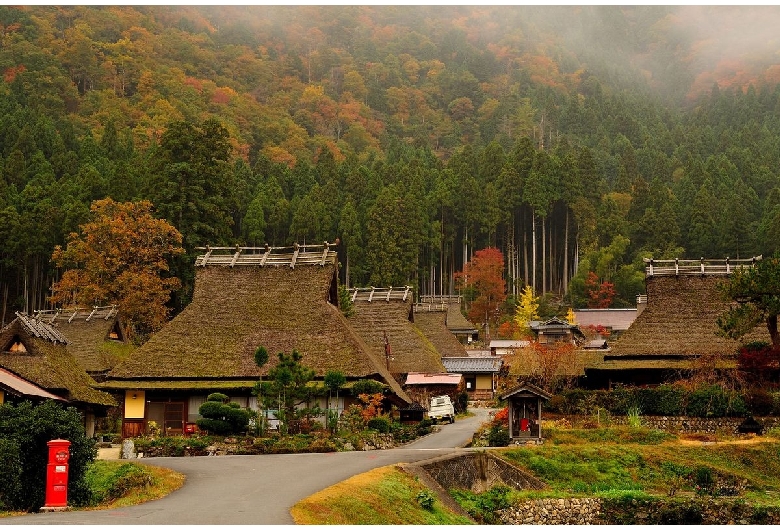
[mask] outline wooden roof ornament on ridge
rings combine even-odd
[[[118,336],[117,342],[124,342],[122,327],[118,325],[119,313],[116,305],[88,308],[70,308],[50,310],[40,310],[35,313],[35,320],[50,326],[67,339],[67,348],[84,367],[86,371],[93,374],[105,372],[117,363],[117,359],[106,346],[111,331],[116,329]]]
[[[67,339],[55,328],[50,324],[35,318],[19,312],[14,313],[19,320],[19,321],[29,333],[35,337],[44,339],[54,343],[67,344]]]
[[[209,257],[198,256],[193,301],[142,346],[133,351],[127,359],[112,369],[101,388],[125,388],[130,380],[138,388],[160,388],[160,384],[190,381],[192,388],[204,388],[210,384],[223,386],[231,381],[243,389],[248,381],[255,381],[278,363],[278,353],[296,350],[301,354],[303,364],[314,370],[319,379],[332,370],[340,371],[349,379],[376,378],[387,384],[403,401],[409,399],[386,369],[384,357],[377,357],[353,330],[337,306],[337,264],[335,251],[328,245],[300,245],[283,259],[273,250],[255,253],[242,252],[220,257],[214,247]],[[270,360],[261,370],[254,362],[254,352],[260,345],[267,349]]]
[[[233,247],[197,247],[196,250],[206,250],[205,254],[198,256],[195,263],[195,267],[218,266],[234,267],[239,266],[255,266],[259,267],[276,266],[287,266],[294,269],[296,265],[324,265],[337,263],[337,254],[334,249],[339,243],[338,238],[334,243],[312,244],[296,244],[286,247],[273,247],[266,245],[262,247],[241,247],[237,245]]]

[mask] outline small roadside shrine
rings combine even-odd
[[[552,395],[538,387],[529,383],[521,382],[519,385],[505,392],[500,398],[508,401],[509,436],[513,441],[535,440],[540,443],[542,439],[541,420],[541,413],[542,403],[550,399]]]

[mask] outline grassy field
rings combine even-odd
[[[479,495],[461,491],[450,492],[465,510],[484,521],[496,507],[529,498],[595,497],[626,499],[659,499],[730,496],[757,506],[780,507],[780,442],[773,436],[752,437],[704,436],[681,437],[641,427],[618,426],[598,429],[547,429],[545,444],[491,450],[494,454],[528,471],[548,484],[548,490],[518,492],[507,488]],[[441,512],[425,510],[419,503],[418,496],[425,488],[421,483],[391,465],[354,477],[305,499],[293,508],[292,514],[298,524],[468,524],[462,517],[451,513],[437,500],[433,505]]]
[[[354,477],[319,492],[301,501],[292,508],[291,513],[296,524],[325,524],[348,525],[368,524],[375,525],[411,524],[420,525],[431,525],[474,524],[468,518],[454,513],[433,497],[432,493],[414,477],[410,476],[395,466],[385,466]]]

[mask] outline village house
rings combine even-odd
[[[319,245],[295,245],[291,247],[262,247],[206,248],[195,262],[196,278],[193,300],[185,309],[125,360],[110,371],[101,387],[121,394],[123,409],[123,437],[132,437],[144,433],[149,422],[154,420],[166,435],[193,431],[200,406],[211,392],[222,392],[243,407],[260,410],[252,391],[257,381],[278,363],[278,352],[290,353],[296,349],[302,356],[302,363],[315,371],[316,382],[320,385],[328,371],[340,371],[347,378],[346,391],[339,398],[338,410],[342,410],[349,404],[348,389],[358,379],[373,379],[386,385],[385,405],[403,407],[410,404],[410,399],[389,372],[384,355],[377,355],[377,348],[368,346],[354,330],[338,307],[338,267],[335,245],[327,242]],[[269,361],[262,369],[254,363],[254,353],[260,345],[269,352]]]
[[[118,404],[110,394],[93,388],[94,381],[68,348],[68,340],[56,327],[40,318],[16,312],[16,318],[0,331],[0,367],[3,371],[0,395],[0,402],[29,398],[33,400],[48,399],[53,395],[79,410],[84,420],[85,431],[89,437],[94,435],[96,418],[105,417],[109,408]]]
[[[464,388],[470,400],[492,400],[495,396],[498,375],[503,365],[503,358],[491,355],[477,356],[446,357],[442,359],[448,373],[462,374],[464,384]]]
[[[66,348],[93,379],[97,382],[102,382],[109,370],[119,362],[124,354],[131,349],[126,340],[117,305],[97,307],[89,308],[74,308],[36,311],[35,318],[52,326],[67,340]]]
[[[739,342],[720,335],[716,320],[728,309],[730,302],[721,296],[718,287],[733,271],[735,267],[752,266],[756,258],[739,260],[646,260],[646,306],[632,323],[599,359],[592,360],[585,369],[587,387],[608,388],[615,384],[653,385],[685,377],[701,369],[728,370],[735,368]],[[758,327],[745,341],[759,340],[769,342],[769,335],[765,327]]]

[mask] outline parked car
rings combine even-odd
[[[455,411],[454,406],[449,396],[448,395],[432,397],[430,407],[428,414],[429,418],[435,420],[436,422],[446,420],[450,423],[454,423],[455,419]]]

